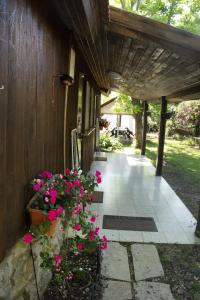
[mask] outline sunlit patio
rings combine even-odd
[[[94,161],[92,165],[92,170],[99,169],[102,173],[103,181],[100,190],[104,192],[103,203],[96,203],[92,205],[92,209],[98,213],[99,217],[99,226],[102,228],[103,218],[104,215],[132,216],[139,217],[152,217],[157,225],[158,232],[153,232],[101,229],[103,234],[106,234],[110,241],[142,242],[191,244],[200,243],[200,239],[196,238],[194,234],[196,223],[195,219],[190,212],[163,177],[155,177],[155,169],[149,160],[145,157],[132,154],[132,149],[127,148],[125,152],[121,153],[98,153],[98,155],[107,156],[107,161]]]

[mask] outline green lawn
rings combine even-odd
[[[200,150],[197,146],[191,145],[191,140],[186,138],[187,139],[180,139],[166,138],[165,142],[165,146],[164,165],[165,166],[172,168],[177,171],[177,173],[183,172],[188,175],[193,177],[194,181],[199,181],[200,185]],[[154,165],[156,164],[158,139],[157,135],[153,134],[149,134],[147,138],[146,157],[150,158]],[[135,150],[138,155],[141,151]]]

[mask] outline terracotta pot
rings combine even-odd
[[[31,225],[38,225],[48,221],[48,219],[47,215],[44,214],[42,210],[35,209],[31,208],[28,208],[28,209],[30,216]],[[49,235],[47,236],[54,236],[56,228],[57,220],[51,222],[50,228],[47,234]]]

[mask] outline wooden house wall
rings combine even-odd
[[[57,75],[67,72],[69,52],[69,46],[71,42],[71,36],[55,16],[54,12],[46,0],[42,1],[36,0],[0,0],[0,86],[4,85],[4,90],[0,90],[0,158],[1,162],[0,183],[0,261],[25,228],[25,206],[29,200],[28,187],[29,182],[43,169],[49,169],[56,172],[62,172],[64,163],[63,143],[65,91]],[[69,87],[67,99],[66,158],[66,165],[71,167],[71,130],[77,127],[77,110],[79,74],[83,73],[94,90],[94,94],[99,93],[95,82],[75,44],[76,55],[75,76],[74,84]],[[93,158],[95,132],[83,141],[83,167],[88,170]],[[54,92],[52,86],[54,77]]]
[[[63,31],[62,27],[45,5],[45,1],[7,0],[0,0],[0,86],[4,85],[4,90],[0,90],[0,215],[0,260],[5,254],[7,249],[12,246],[24,226],[24,207],[28,199],[25,191],[28,182],[43,169],[50,169],[56,171],[63,171],[63,118],[65,91],[58,78],[55,78],[55,97],[52,99],[52,77],[56,75],[67,71],[68,47],[67,33]]]

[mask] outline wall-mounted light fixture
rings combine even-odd
[[[72,85],[74,80],[73,79],[72,77],[67,74],[64,74],[60,75],[60,80],[62,84],[66,86],[67,85],[68,86]]]
[[[112,80],[122,80],[122,75],[119,73],[111,71],[108,71],[107,74],[109,79]]]

